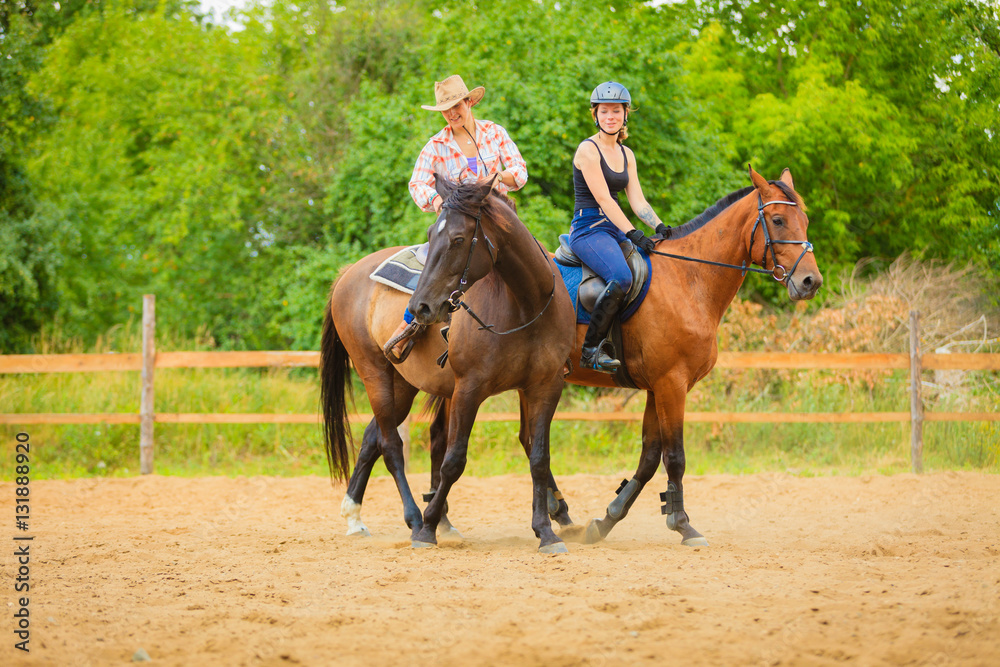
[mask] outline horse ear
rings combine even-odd
[[[767,181],[748,164],[749,176],[754,186],[758,191],[762,197],[768,196],[770,187]]]
[[[478,184],[478,193],[481,203],[484,204],[492,191],[494,179],[491,178]]]
[[[794,190],[794,184],[792,176],[790,169],[786,167],[781,174],[779,180],[787,185]]]
[[[435,174],[435,183],[434,187],[437,193],[441,196],[443,200],[447,200],[450,195],[458,185],[449,179],[439,174]]]

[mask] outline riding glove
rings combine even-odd
[[[655,250],[655,245],[653,240],[645,236],[641,230],[634,229],[626,233],[626,237],[637,247],[641,249],[648,254]]]
[[[671,226],[666,225],[663,223],[659,223],[655,229],[655,235],[659,236],[662,239],[667,239],[671,237],[672,230]]]

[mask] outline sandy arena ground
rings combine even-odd
[[[802,479],[785,475],[688,477],[686,504],[695,524],[712,542],[709,548],[685,549],[660,516],[657,493],[667,485],[661,474],[603,544],[571,546],[569,555],[539,556],[529,525],[530,479],[526,476],[462,479],[453,493],[451,517],[466,539],[434,550],[411,550],[395,488],[388,477],[372,480],[362,514],[375,538],[347,538],[338,507],[344,491],[322,478],[177,479],[161,477],[32,482],[31,653],[13,649],[13,484],[0,484],[8,513],[2,573],[6,607],[0,664],[104,665],[128,663],[140,647],[159,665],[410,664],[624,665],[636,663],[727,665],[1000,665],[1000,477],[967,473],[941,473],[921,476]],[[620,478],[580,475],[560,480],[576,522],[602,515]],[[427,487],[426,475],[413,475],[414,489]]]

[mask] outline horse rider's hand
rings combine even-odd
[[[634,229],[626,233],[626,237],[637,247],[641,249],[648,254],[655,250],[655,245],[653,240],[645,236],[641,230]]]
[[[488,175],[492,180],[492,187],[497,190],[502,184],[502,179],[501,172],[496,172],[498,173]]]
[[[662,239],[666,239],[670,238],[672,231],[671,227],[661,222],[656,226],[655,231],[655,235],[659,236]]]

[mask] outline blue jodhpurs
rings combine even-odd
[[[624,233],[607,218],[599,208],[575,210],[570,233],[570,247],[580,259],[606,282],[617,281],[624,292],[628,293],[632,282],[632,274],[619,244],[627,239]]]

